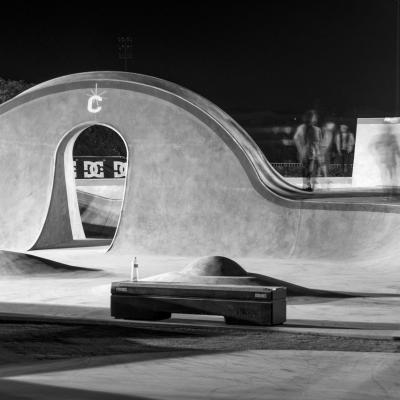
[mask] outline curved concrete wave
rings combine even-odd
[[[231,257],[266,259],[311,260],[338,263],[365,262],[369,270],[387,266],[392,271],[400,255],[400,208],[395,204],[381,203],[377,200],[349,199],[352,194],[343,193],[341,198],[306,193],[288,183],[274,171],[257,145],[235,121],[208,100],[175,84],[143,75],[114,72],[89,72],[55,79],[37,86],[0,106],[0,184],[2,191],[0,198],[0,249],[19,251],[54,248],[66,243],[78,242],[85,245],[80,235],[78,202],[71,197],[72,171],[68,163],[71,144],[82,130],[93,124],[102,124],[112,128],[122,136],[128,148],[128,165],[125,195],[116,235],[109,252],[117,254],[201,257],[210,254],[221,254]],[[94,114],[87,105],[94,92],[101,96],[101,108]]]

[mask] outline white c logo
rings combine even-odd
[[[87,108],[90,113],[96,113],[100,112],[102,108],[99,104],[103,100],[101,96],[96,94],[93,95],[88,98],[88,103]],[[96,106],[93,105],[96,104]]]

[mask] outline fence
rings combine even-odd
[[[112,179],[125,178],[126,174],[126,158],[121,156],[106,156],[102,157],[90,156],[77,156],[73,158],[74,160],[74,171],[76,179]],[[271,163],[275,170],[285,177],[302,177],[302,163],[288,163]],[[328,164],[328,176],[335,177],[351,176],[353,164]]]
[[[271,163],[275,170],[285,177],[302,177],[302,163],[288,163]],[[352,175],[353,164],[328,164],[328,176],[333,177],[351,177]]]

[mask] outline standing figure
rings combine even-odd
[[[332,145],[334,137],[334,133],[336,128],[336,126],[334,122],[328,120],[324,124],[321,131],[321,138],[319,155],[318,170],[318,174],[324,177],[328,177],[328,171],[329,165],[331,161],[331,155]]]
[[[317,127],[318,119],[318,113],[314,110],[308,110],[303,117],[303,124],[299,125],[296,131],[293,139],[297,149],[299,157],[299,160],[302,164],[303,185],[305,190],[312,191],[315,185],[315,178],[319,157],[321,137],[321,131],[319,127]]]
[[[336,146],[338,162],[342,167],[342,172],[345,177],[348,172],[351,176],[352,171],[351,168],[351,164],[353,163],[354,153],[353,155],[355,143],[354,133],[350,132],[348,125],[344,124],[340,124],[339,131],[336,137]]]
[[[375,137],[371,144],[378,166],[380,170],[382,185],[385,189],[394,194],[397,192],[399,185],[398,172],[400,156],[400,148],[395,134],[393,130],[392,126],[388,125],[382,132]]]

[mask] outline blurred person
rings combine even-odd
[[[399,185],[398,176],[398,168],[400,157],[400,149],[398,141],[395,134],[393,132],[393,126],[387,126],[382,133],[376,136],[375,137],[371,144],[378,166],[380,170],[382,186],[389,189],[394,193]]]
[[[343,176],[345,176],[348,171],[351,175],[352,171],[350,166],[353,162],[354,154],[355,138],[353,133],[349,129],[348,125],[342,123],[339,127],[339,132],[337,133],[335,141],[337,153],[337,163],[341,164]]]
[[[298,126],[293,138],[295,144],[298,152],[299,160],[302,164],[302,172],[304,189],[308,191],[312,191],[315,185],[315,179],[319,156],[321,137],[321,129],[317,126],[318,122],[318,113],[314,110],[308,110],[303,116],[303,123]]]
[[[318,169],[318,176],[328,177],[328,171],[329,165],[331,161],[331,153],[334,136],[336,128],[336,124],[333,122],[328,120],[324,124],[321,130],[321,137],[319,154]]]

